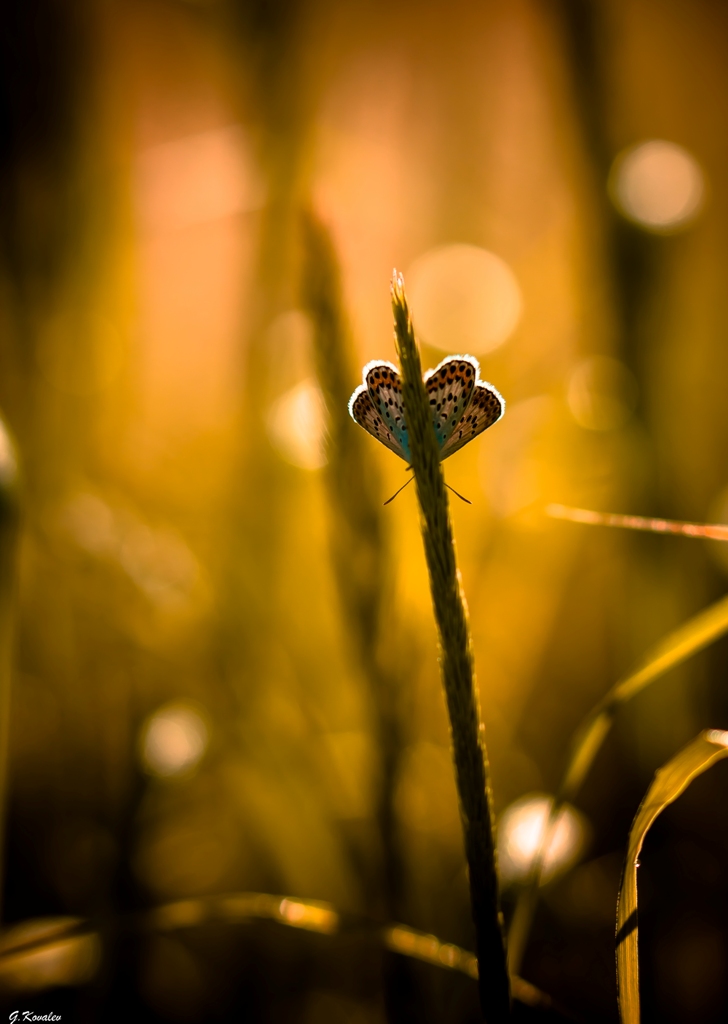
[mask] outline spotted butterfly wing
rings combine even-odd
[[[384,427],[392,436],[403,452],[402,456],[407,462],[411,461],[408,435],[404,415],[401,379],[396,368],[391,363],[375,362],[367,365],[364,370],[364,378],[372,405],[379,414]]]
[[[401,387],[398,373],[389,363],[370,363],[364,369],[364,383],[358,387],[351,397],[349,404],[349,411],[352,417],[358,424],[402,459],[409,462],[409,446],[407,442],[401,403]],[[370,390],[369,383],[370,374],[372,386]],[[372,399],[372,390],[377,398]]]
[[[453,454],[497,421],[503,415],[505,403],[498,391],[490,384],[478,380],[479,368],[477,360],[469,356],[454,356],[444,360],[424,378],[435,431],[440,449],[441,461]],[[391,363],[374,361],[364,368],[364,383],[352,394],[348,409],[356,422],[406,462],[410,463],[410,449],[403,408],[401,379],[397,370]]]
[[[469,356],[451,356],[444,360],[433,370],[428,371],[424,379],[431,411],[433,423],[440,448],[442,449],[468,409],[472,399],[479,372],[479,366],[476,360]]]
[[[452,455],[501,418],[505,410],[505,402],[497,389],[487,382],[476,381],[470,403],[460,420],[455,426],[441,449],[441,461]]]

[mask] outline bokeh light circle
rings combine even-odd
[[[429,250],[419,257],[409,269],[406,276],[407,292],[417,333],[425,342],[441,350],[486,353],[496,348],[509,338],[521,318],[523,303],[519,284],[511,268],[497,255],[480,247],[464,244],[453,244]]]
[[[503,881],[507,883],[525,880],[529,873],[533,859],[538,852],[553,800],[551,796],[541,793],[532,793],[517,800],[504,811],[499,823],[497,840],[499,868]],[[555,830],[545,857],[542,879],[547,881],[564,871],[573,864],[581,853],[585,844],[586,834],[585,819],[575,809],[566,803],[559,812]]]
[[[166,705],[154,712],[147,720],[142,729],[140,741],[140,749],[142,761],[147,771],[161,777],[168,777],[189,771],[197,765],[207,749],[209,734],[206,722],[198,709],[186,703],[179,702]]]
[[[0,419],[0,486],[10,486],[14,481],[16,476],[17,464],[14,446],[3,422]]]
[[[685,149],[675,143],[663,140],[649,140],[624,151],[615,159],[610,175],[609,189],[612,199],[624,215],[647,230],[663,233],[680,229],[693,221],[703,205],[705,193],[704,174],[697,160]]]
[[[280,455],[291,464],[303,469],[314,470],[322,468],[327,462],[325,447],[326,433],[325,407],[323,397],[314,380],[306,379],[279,397],[270,409],[267,420],[269,438]]]

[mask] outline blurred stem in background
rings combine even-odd
[[[472,913],[475,926],[481,1008],[487,1024],[499,1024],[510,1019],[510,987],[499,899],[499,888],[495,849],[494,823],[487,754],[475,684],[474,661],[467,613],[458,571],[446,489],[427,393],[423,383],[421,363],[401,276],[395,274],[392,290],[396,345],[401,367],[404,414],[407,422],[421,518],[421,525],[440,648],[440,664],[450,723],[457,790],[459,798],[469,879]]]
[[[19,516],[17,466],[14,449],[4,424],[0,418],[0,924],[3,910],[2,900],[5,868],[5,828],[8,788],[8,755],[12,668],[14,644],[16,551],[18,536],[18,520]]]
[[[244,348],[242,415],[238,433],[239,469],[231,475],[237,486],[230,503],[232,514],[228,529],[227,596],[221,603],[223,618],[220,648],[232,662],[222,668],[243,707],[255,691],[255,680],[265,678],[270,648],[282,639],[273,636],[277,555],[289,473],[266,442],[265,418],[276,381],[267,332],[276,316],[292,308],[295,300],[294,263],[297,220],[304,183],[305,158],[312,103],[311,77],[305,74],[308,5],[302,0],[229,0],[227,6],[240,67],[240,94],[256,136],[258,161],[264,178],[265,202],[258,228],[257,249],[249,295],[250,316]]]
[[[604,261],[609,277],[607,288],[613,304],[617,330],[617,355],[628,363],[640,385],[640,395],[644,401],[645,369],[640,350],[642,319],[654,272],[658,246],[665,240],[653,238],[618,215],[608,197],[607,182],[616,150],[610,134],[610,95],[607,66],[612,57],[613,40],[610,30],[611,5],[574,0],[559,0],[556,9],[564,42],[565,59],[573,82],[572,90],[579,129],[593,178],[592,194],[604,251]]]
[[[389,919],[401,918],[404,868],[396,831],[394,792],[402,745],[401,724],[395,701],[400,686],[392,670],[392,658],[382,657],[381,631],[392,590],[389,547],[382,518],[379,481],[375,466],[365,447],[366,439],[353,429],[348,412],[348,400],[357,372],[342,304],[340,278],[335,252],[327,229],[310,213],[303,218],[305,253],[303,288],[305,306],[314,324],[314,351],[317,373],[326,404],[329,438],[326,479],[332,513],[331,543],[337,582],[357,659],[369,688],[380,748],[382,773],[377,815],[383,852],[384,888],[384,911]]]
[[[358,373],[342,299],[338,262],[328,230],[312,212],[303,215],[304,266],[303,281],[304,305],[312,320],[316,370],[325,401],[329,438],[326,480],[332,516],[331,543],[334,569],[354,652],[368,688],[380,761],[376,803],[376,814],[381,850],[381,876],[384,890],[371,894],[388,921],[408,919],[405,880],[406,870],[395,808],[395,795],[403,748],[403,719],[398,697],[403,688],[395,654],[383,635],[391,605],[393,588],[391,554],[382,514],[380,479],[363,434],[355,428],[348,411],[348,400]],[[426,1021],[427,1009],[412,980],[410,964],[397,957],[387,974],[385,993],[389,1018],[393,1021]],[[387,633],[390,638],[401,625],[390,623]]]

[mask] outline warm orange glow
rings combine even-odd
[[[591,430],[604,431],[616,429],[626,423],[635,408],[637,397],[637,384],[633,375],[619,360],[604,356],[594,356],[580,362],[571,373],[568,382],[567,397],[570,411],[579,425]]]
[[[279,912],[282,921],[291,926],[330,935],[338,928],[338,914],[331,908],[322,904],[318,904],[285,898],[279,903]]]
[[[425,341],[439,349],[478,354],[491,351],[501,345],[514,331],[521,316],[523,302],[519,285],[510,267],[497,255],[485,249],[470,245],[456,244],[429,250],[417,259],[407,272],[408,294],[418,332]]]
[[[0,420],[0,485],[8,486],[14,479],[16,474],[17,465],[14,447],[7,431],[1,419]]]
[[[557,413],[555,400],[547,395],[538,395],[509,405],[499,433],[488,439],[488,443],[482,447],[481,455],[483,487],[495,512],[501,516],[513,516],[539,502],[553,484],[554,472],[553,455],[546,440],[553,431]]]
[[[200,580],[200,567],[190,548],[176,532],[163,527],[153,528],[128,508],[113,506],[91,492],[82,492],[71,499],[63,510],[61,518],[66,529],[78,545],[97,556],[114,560],[155,604],[169,608],[180,608],[191,598]]]
[[[56,986],[83,984],[92,978],[99,964],[101,949],[98,936],[94,933],[63,935],[67,932],[72,932],[82,923],[80,919],[68,917],[31,920],[4,930],[0,943],[0,989],[5,995],[40,990]],[[40,948],[32,948],[33,943],[38,943]]]
[[[79,318],[59,315],[46,322],[36,354],[36,359],[41,373],[47,382],[60,391],[73,395],[89,395],[107,388],[115,379],[123,366],[125,356],[122,338],[118,329],[106,316],[99,314],[90,314]]]
[[[390,949],[401,954],[464,973],[474,978],[478,978],[478,966],[476,956],[452,944],[440,942],[437,937],[423,933],[402,925],[395,925],[385,929],[384,936],[385,945]]]
[[[647,229],[656,231],[673,230],[686,225],[696,217],[703,203],[705,190],[704,177],[700,166],[693,156],[681,146],[669,141],[651,140],[640,144],[622,153],[615,161],[610,177],[610,190],[615,202],[625,215]]]
[[[176,775],[191,769],[200,761],[208,745],[208,728],[199,711],[185,704],[170,704],[154,713],[144,726],[141,741],[141,752],[144,765],[150,773],[163,777]]]
[[[139,218],[144,231],[181,227],[256,209],[263,201],[262,189],[254,169],[245,136],[238,125],[228,125],[159,144],[144,150],[137,159],[136,198]]]
[[[269,436],[277,451],[291,464],[307,470],[319,469],[327,463],[324,449],[325,425],[323,400],[320,391],[312,379],[302,382],[279,398],[271,408],[268,419]]]

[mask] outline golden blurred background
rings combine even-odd
[[[15,583],[5,568],[2,613],[15,618],[6,805],[4,923],[68,917],[100,921],[107,939],[65,967],[50,956],[43,981],[4,970],[5,997],[80,1020],[376,1022],[477,1020],[475,985],[422,970],[400,976],[362,939],[296,937],[271,925],[213,925],[166,933],[114,925],[170,902],[254,891],[331,902],[341,913],[406,924],[471,949],[473,944],[462,844],[414,488],[385,509],[380,505],[404,480],[403,465],[344,415],[365,361],[394,358],[388,284],[393,265],[403,271],[426,366],[468,351],[508,402],[504,420],[446,464],[446,479],[473,502],[452,507],[499,816],[506,917],[546,795],[557,786],[569,737],[588,710],[651,644],[724,592],[728,557],[720,543],[604,530],[547,519],[547,503],[699,521],[728,522],[728,286],[728,142],[728,10],[713,0],[501,0],[390,4],[299,0],[11,0],[0,36],[0,408],[0,484],[11,505],[16,462],[21,521]],[[584,1021],[616,1021],[613,945],[615,902],[629,824],[654,770],[702,727],[728,727],[725,641],[688,662],[622,712],[562,837],[578,864],[547,884],[522,973]],[[665,815],[646,845],[639,879],[644,1020],[718,1022],[728,1015],[727,767],[719,766]],[[314,210],[314,242],[330,237],[340,268],[338,350],[323,348],[301,210]]]

